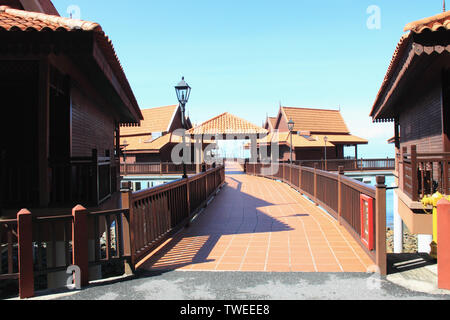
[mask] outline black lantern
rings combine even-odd
[[[184,108],[185,104],[188,102],[191,90],[191,87],[184,81],[184,77],[182,77],[182,81],[178,83],[178,84],[175,88],[178,100],[183,108]]]
[[[178,100],[180,104],[181,110],[181,117],[182,125],[183,129],[186,129],[185,112],[185,106],[188,102],[191,90],[191,87],[184,81],[184,77],[182,77],[182,81],[178,83],[178,84],[175,88]],[[183,178],[188,178],[187,173],[186,164],[184,160],[184,153],[183,155],[183,159],[182,163],[183,167]],[[183,145],[186,146],[185,137],[183,134]]]
[[[294,122],[291,118],[288,123],[288,128],[290,132],[292,132],[294,128],[295,123]]]
[[[295,123],[294,122],[291,118],[288,123],[288,128],[290,132],[290,162],[292,165],[293,161],[293,157],[292,152],[293,154],[293,148],[292,141],[293,137],[292,136]]]

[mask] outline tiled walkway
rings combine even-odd
[[[150,270],[179,270],[289,272],[366,272],[372,261],[345,229],[333,218],[285,184],[268,179],[240,174],[238,166],[231,164],[227,169],[226,186],[199,217],[193,222],[190,228],[184,230],[162,245],[141,267]]]

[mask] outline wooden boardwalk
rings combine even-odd
[[[297,272],[365,272],[374,263],[347,231],[332,217],[285,184],[268,179],[242,174],[240,166],[232,163],[227,166],[226,185],[206,209],[189,227],[168,240],[149,256],[140,267],[149,270],[223,271]]]

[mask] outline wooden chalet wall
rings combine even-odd
[[[72,156],[86,156],[90,155],[93,149],[98,149],[98,156],[105,156],[107,149],[112,156],[114,147],[114,135],[115,121],[111,114],[104,112],[89,96],[84,93],[77,86],[72,86],[71,90],[72,98]]]
[[[417,145],[417,152],[443,152],[443,144],[442,133],[443,129],[442,122],[442,93],[440,77],[435,77],[428,87],[422,87],[412,91],[408,98],[403,104],[408,106],[408,112],[401,112],[399,116],[400,132],[400,137],[401,147],[407,146],[408,148],[412,145]]]

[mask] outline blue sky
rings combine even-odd
[[[385,142],[394,134],[391,124],[372,124],[369,114],[396,46],[407,23],[442,12],[442,0],[380,0],[264,1],[242,0],[162,1],[52,0],[62,16],[69,16],[67,9],[72,5],[79,6],[81,19],[100,23],[107,35],[111,38],[141,108],[163,106],[177,103],[173,86],[184,76],[193,89],[187,109],[194,123],[199,123],[227,111],[261,126],[267,114],[275,117],[280,105],[340,109],[352,133],[370,140],[369,146],[360,147],[360,155],[364,157],[379,157],[394,156],[393,147]],[[369,29],[366,24],[371,15],[366,12],[371,4],[380,7],[381,29]]]

